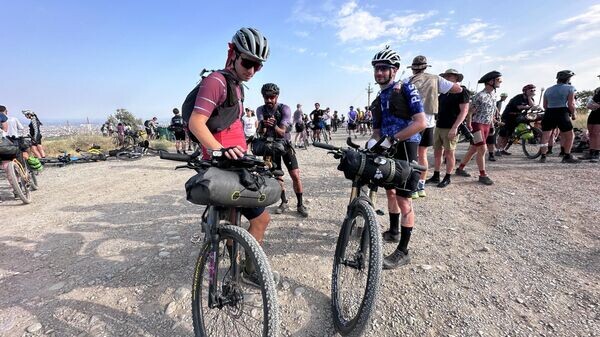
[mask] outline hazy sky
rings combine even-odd
[[[428,72],[439,73],[450,67],[456,68],[465,74],[464,84],[473,88],[481,75],[494,69],[504,73],[503,87],[499,91],[514,96],[527,82],[545,88],[553,84],[557,70],[570,69],[576,73],[572,83],[580,90],[599,87],[600,61],[600,5],[595,1],[310,1],[62,1],[0,0],[2,11],[0,66],[0,105],[6,105],[14,115],[24,108],[36,111],[42,120],[60,118],[102,118],[120,108],[126,108],[141,118],[156,116],[163,120],[171,116],[171,108],[179,106],[195,84],[201,68],[218,69],[224,66],[227,44],[236,30],[244,26],[256,27],[264,33],[271,45],[271,56],[262,70],[248,84],[246,106],[254,109],[261,104],[260,87],[267,82],[277,83],[281,89],[280,101],[293,107],[302,102],[307,113],[317,100],[324,107],[346,112],[349,105],[362,106],[367,104],[366,87],[373,79],[370,61],[374,54],[388,43],[402,56],[402,71],[418,53],[425,55],[432,66]]]

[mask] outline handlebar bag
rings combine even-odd
[[[3,160],[11,160],[16,157],[19,151],[19,146],[16,145],[12,142],[6,138],[3,137],[0,142],[0,159]]]
[[[381,156],[377,157],[364,154],[357,151],[347,151],[342,158],[337,168],[338,170],[342,171],[347,179],[353,180],[357,178],[365,182],[372,182],[381,187],[405,189],[408,183],[412,183],[416,176],[418,181],[419,172],[412,169],[407,161],[394,159]]]
[[[226,170],[214,167],[206,169],[200,170],[198,174],[190,178],[185,184],[187,200],[195,204],[202,205],[209,205],[229,207],[242,207],[246,208],[257,207],[265,207],[275,203],[281,198],[281,188],[277,180],[269,176],[249,172],[247,169],[239,168]]]

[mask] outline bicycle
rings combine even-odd
[[[30,190],[33,190],[32,183],[33,179],[29,171],[27,164],[23,158],[21,149],[18,145],[14,145],[15,150],[13,156],[0,158],[0,161],[7,175],[7,179],[13,190],[15,197],[20,199],[25,204],[31,203],[32,199]]]
[[[25,169],[29,182],[30,190],[35,191],[39,189],[39,185],[38,183],[37,176],[39,172],[33,169],[29,163],[25,159],[22,152],[30,152],[30,148],[31,144],[30,142],[31,136],[20,136],[18,137],[11,137],[10,140],[14,142],[19,148],[21,152],[17,155],[17,159],[20,163]]]
[[[345,149],[322,143],[313,143],[314,146],[325,149],[337,159],[341,159],[339,169],[344,171],[344,176],[352,181],[350,196],[345,217],[341,227],[336,245],[332,274],[331,306],[335,329],[342,335],[359,336],[363,333],[374,310],[382,271],[382,236],[374,207],[378,187],[394,186],[401,180],[405,181],[411,175],[413,170],[422,171],[426,169],[415,162],[407,162],[390,158],[393,150],[385,150],[380,146],[386,138],[382,138],[371,148],[374,150],[362,149],[348,137],[347,142],[349,148]],[[351,284],[353,280],[361,279],[359,285],[347,284],[345,275]]]
[[[279,315],[276,297],[276,291],[270,266],[266,256],[256,240],[242,227],[240,210],[234,206],[219,206],[209,202],[202,216],[202,230],[205,234],[202,247],[194,270],[192,294],[192,313],[195,336],[245,336],[249,332],[258,332],[262,336],[277,336],[279,328]],[[199,172],[212,168],[217,168],[230,171],[245,169],[253,175],[264,177],[273,177],[262,159],[251,156],[246,156],[238,160],[228,160],[222,150],[212,151],[212,158],[208,160],[198,159],[200,149],[191,155],[161,152],[159,158],[170,160],[186,162],[186,164],[175,168],[189,168]],[[243,265],[253,264],[257,273],[260,287],[258,289],[245,285],[242,281]],[[273,203],[278,200],[278,196],[264,201]]]
[[[541,110],[522,110],[516,118],[517,126],[512,134],[509,138],[505,148],[506,152],[514,143],[521,143],[523,152],[528,159],[537,159],[541,154],[541,147],[542,130],[532,124],[541,121],[545,112]]]

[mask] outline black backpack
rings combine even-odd
[[[239,113],[238,99],[235,87],[238,83],[238,82],[229,71],[223,70],[217,71],[225,77],[227,84],[227,97],[223,104],[215,108],[207,122],[207,126],[212,133],[218,132],[228,128],[230,126],[239,118]],[[182,106],[182,116],[185,123],[189,124],[189,120],[193,111],[200,84],[199,82],[193,90],[188,94]],[[240,100],[243,104],[244,98],[244,90],[243,86],[240,86],[242,96]],[[194,142],[198,142],[191,132],[190,136]]]

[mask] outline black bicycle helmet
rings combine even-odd
[[[569,79],[570,78],[575,75],[575,73],[569,70],[561,70],[563,71],[559,71],[556,76],[556,79],[561,80]]]
[[[494,71],[489,72],[481,77],[478,83],[486,83],[497,78],[501,77],[503,75],[499,72],[494,70]]]
[[[261,94],[264,96],[275,96],[279,95],[280,91],[279,87],[276,84],[272,83],[267,83],[263,85],[261,89]]]
[[[232,39],[232,43],[234,44],[237,51],[244,54],[257,61],[264,62],[268,58],[270,51],[267,39],[256,29],[251,28],[242,28],[236,32]]]
[[[386,45],[384,49],[378,52],[373,58],[371,62],[372,66],[374,66],[377,64],[386,64],[391,65],[399,69],[401,59],[399,55],[394,50],[390,49],[390,45]]]

